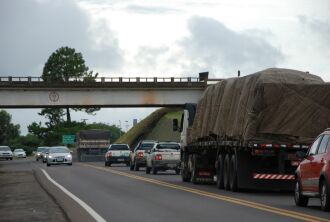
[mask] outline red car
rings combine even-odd
[[[321,206],[322,210],[326,211],[330,211],[330,127],[323,132],[323,133],[318,136],[310,147],[307,155],[301,152],[297,152],[297,156],[305,158],[300,164],[296,172],[295,199],[296,206],[307,206],[309,198],[316,197],[320,197]]]

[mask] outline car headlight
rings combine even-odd
[[[50,155],[47,157],[52,158],[54,158]]]
[[[40,153],[37,153],[38,156],[40,156]]]
[[[68,153],[67,158],[72,158],[72,156],[73,155],[69,154]]]

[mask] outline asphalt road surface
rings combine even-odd
[[[214,221],[249,221],[253,222],[264,221],[330,221],[330,213],[320,211],[319,199],[311,199],[309,207],[305,208],[295,207],[292,193],[247,191],[240,193],[234,193],[217,189],[214,185],[196,185],[181,182],[180,176],[171,171],[161,172],[157,175],[146,175],[143,167],[139,172],[129,171],[129,168],[123,165],[115,165],[111,167],[104,167],[104,163],[73,163],[73,166],[54,166],[48,167],[44,164],[30,160],[18,160],[14,162],[1,162],[0,164],[8,166],[3,169],[26,169],[30,168],[37,172],[42,183],[48,183],[45,173],[41,173],[42,169],[55,181],[86,204],[95,213],[106,221],[134,221],[138,222],[155,221],[187,222]],[[48,188],[59,204],[64,204],[63,209],[68,212],[70,220],[92,221],[91,217],[92,213],[86,213],[87,211],[77,205],[72,204],[73,200],[61,190],[52,188],[53,185],[44,184],[44,187]],[[73,217],[69,214],[79,214]]]

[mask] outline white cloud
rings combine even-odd
[[[73,47],[84,55],[87,65],[93,69],[102,68],[113,69],[121,65],[121,56],[117,41],[113,36],[111,31],[105,24],[99,23],[92,24],[88,14],[83,11],[75,2],[70,0],[48,1],[36,1],[32,0],[18,1],[5,0],[0,2],[0,25],[1,29],[0,42],[1,46],[0,57],[0,71],[1,75],[15,75],[28,76],[26,75],[40,76],[42,71],[43,66],[50,54],[60,47],[65,46]],[[102,39],[101,43],[96,41],[100,35]]]

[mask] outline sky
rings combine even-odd
[[[83,54],[87,66],[101,77],[139,76],[144,77],[175,77],[186,76],[197,77],[199,72],[209,71],[210,77],[219,78],[233,77],[237,75],[237,70],[241,70],[241,77],[270,67],[286,68],[309,72],[318,75],[328,82],[330,81],[330,1],[326,0],[212,0],[201,1],[197,0],[68,0],[0,0],[0,76],[41,76],[43,67],[51,53],[63,46],[70,46]],[[133,118],[140,120],[156,109],[152,108],[115,108],[111,109],[103,109],[93,116],[78,112],[71,114],[73,120],[87,119],[86,122],[102,122],[121,126],[125,130],[131,127]],[[41,109],[6,109],[11,113],[13,122],[21,125],[22,135],[27,133],[27,124],[46,120],[37,114]]]

